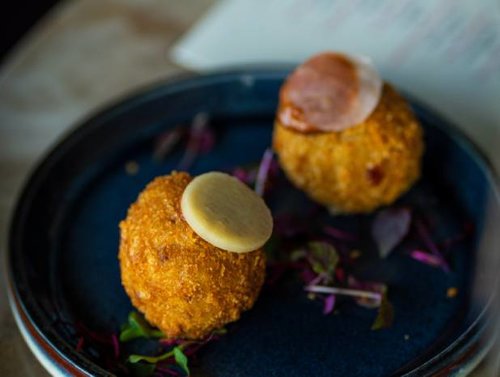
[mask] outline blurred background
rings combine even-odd
[[[9,5],[9,12],[3,12],[0,33],[0,248],[3,261],[9,217],[22,183],[34,165],[62,135],[97,110],[131,92],[186,71],[203,71],[244,64],[296,63],[318,51],[332,49],[371,57],[385,78],[432,107],[455,123],[478,144],[500,172],[500,2],[496,0],[222,0],[88,0],[36,1],[19,0]],[[0,376],[46,376],[44,372],[22,341],[9,310],[2,277],[0,295]],[[489,363],[476,375],[487,375],[493,370]]]

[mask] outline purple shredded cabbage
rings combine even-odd
[[[259,167],[256,179],[255,186],[255,191],[259,196],[263,196],[266,188],[266,185],[274,156],[273,151],[269,148],[267,148],[264,153]]]
[[[238,167],[231,172],[231,174],[242,182],[248,185],[253,185],[255,181],[256,177],[256,171],[252,169],[250,170],[245,170],[244,168]]]
[[[416,227],[418,234],[420,238],[424,244],[436,259],[441,261],[439,265],[445,272],[450,272],[450,268],[448,263],[444,257],[439,250],[437,245],[432,239],[429,231],[425,225],[422,221],[418,220],[416,223]]]
[[[343,283],[345,280],[345,272],[343,268],[339,267],[337,267],[335,271],[335,279],[339,282]]]
[[[166,366],[161,365],[157,365],[155,369],[155,373],[157,373],[160,375],[181,376],[180,375],[177,371],[171,369]]]
[[[168,154],[172,152],[175,147],[181,140],[185,133],[183,128],[179,126],[168,130],[163,133],[157,137],[154,148],[153,153],[153,159],[157,161],[163,160]]]
[[[83,349],[85,342],[85,340],[83,336],[80,336],[79,338],[76,346],[75,349],[77,352],[81,352]]]
[[[305,266],[300,272],[300,276],[303,282],[308,285],[312,283],[317,277],[317,276],[312,269],[309,266]]]
[[[179,339],[161,338],[160,340],[159,338],[159,343],[164,346],[166,347],[170,347],[175,346],[181,343]]]
[[[360,239],[354,235],[348,232],[334,227],[329,225],[323,227],[323,232],[328,235],[339,240],[346,241],[357,241]]]
[[[332,294],[333,295],[329,295],[324,299],[324,303],[323,314],[326,315],[332,312],[334,308],[336,299],[336,296]]]
[[[440,257],[433,254],[428,253],[424,251],[418,250],[414,250],[410,252],[410,254],[411,258],[422,263],[435,267],[439,267],[444,268],[447,266],[446,262]]]
[[[200,136],[199,147],[199,152],[203,154],[209,153],[213,148],[215,144],[215,135],[213,131],[210,127],[206,127]]]
[[[207,148],[210,144],[210,140],[214,139],[212,130],[209,127],[209,118],[207,113],[198,113],[193,120],[189,132],[189,139],[183,156],[179,164],[179,170],[188,170],[192,165],[200,153],[207,152]],[[212,134],[212,136],[208,136],[207,134]]]
[[[111,337],[113,348],[115,358],[118,359],[120,356],[120,347],[118,338],[116,334],[112,334]]]
[[[449,237],[443,241],[439,246],[438,244],[438,249],[448,251],[453,246],[458,243],[463,241],[473,234],[474,230],[474,226],[471,222],[467,222],[463,224],[463,227],[462,232],[456,235]]]

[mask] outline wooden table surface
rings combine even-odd
[[[82,118],[131,91],[183,70],[168,60],[167,50],[216,0],[67,0],[53,10],[25,37],[0,68],[0,263],[3,263],[6,244],[6,231],[11,211],[22,184],[35,163],[54,143]],[[10,312],[5,291],[5,280],[0,278],[0,376],[48,376],[31,353],[22,339]]]

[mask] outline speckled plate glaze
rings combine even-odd
[[[101,363],[99,354],[90,350],[76,352],[78,340],[67,324],[80,321],[90,328],[117,332],[132,307],[120,284],[117,252],[119,239],[118,224],[138,194],[153,177],[169,173],[179,162],[182,150],[176,150],[159,163],[152,159],[153,141],[162,132],[179,124],[188,125],[197,112],[208,112],[217,135],[216,147],[192,166],[191,173],[196,174],[210,170],[227,170],[235,166],[258,162],[265,148],[270,145],[278,91],[287,71],[267,69],[225,72],[170,81],[125,100],[92,117],[64,138],[35,170],[21,195],[11,224],[8,269],[11,305],[18,324],[28,344],[47,369],[55,375],[111,375],[109,366]],[[396,318],[392,328],[379,331],[370,331],[375,312],[345,301],[339,309],[341,314],[322,316],[320,304],[307,299],[293,279],[282,284],[279,289],[264,290],[254,308],[243,316],[220,341],[209,345],[202,353],[193,374],[207,376],[389,376],[462,375],[472,368],[488,348],[490,321],[487,310],[493,297],[494,278],[487,258],[500,251],[490,223],[498,218],[499,204],[495,182],[485,161],[461,133],[424,107],[412,101],[416,113],[424,127],[427,146],[422,180],[399,202],[417,206],[440,219],[435,231],[444,235],[458,231],[464,219],[477,225],[475,235],[456,246],[451,257],[453,272],[449,273],[416,262],[396,251],[385,262],[375,259],[372,242],[367,238],[365,247],[369,263],[361,275],[388,282]],[[369,223],[370,216],[325,219],[343,227]],[[135,175],[126,174],[125,164],[135,161],[139,168]],[[293,192],[273,205],[282,207],[293,201]],[[458,287],[458,296],[452,299],[445,297],[448,287]]]

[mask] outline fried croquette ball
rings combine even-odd
[[[186,173],[174,173],[170,175],[156,178],[143,191],[129,209],[126,219],[120,223],[121,237],[119,255],[122,283],[134,306],[143,313],[148,321],[157,327],[169,338],[199,339],[230,322],[237,320],[242,312],[251,308],[256,300],[264,281],[265,273],[265,256],[261,249],[245,253],[235,253],[222,250],[210,244],[201,238],[191,229],[182,216],[181,207],[181,196],[192,178]]]
[[[351,68],[343,66],[344,61],[336,63],[338,56],[321,54],[305,63],[307,70],[296,77],[297,70],[289,78],[282,87],[280,95],[280,105],[274,127],[273,147],[279,158],[280,164],[290,181],[314,200],[328,207],[332,213],[368,213],[381,206],[391,204],[419,178],[424,147],[422,130],[407,103],[390,85],[384,83],[371,111],[368,105],[360,109],[357,98],[361,95],[352,90],[352,82],[356,77]],[[359,93],[366,85],[368,93],[376,94],[376,85],[358,83],[354,86]],[[344,119],[355,119],[361,110],[367,113],[363,121],[350,125]],[[340,68],[333,70],[328,65],[340,63]],[[343,116],[340,112],[355,113]]]

